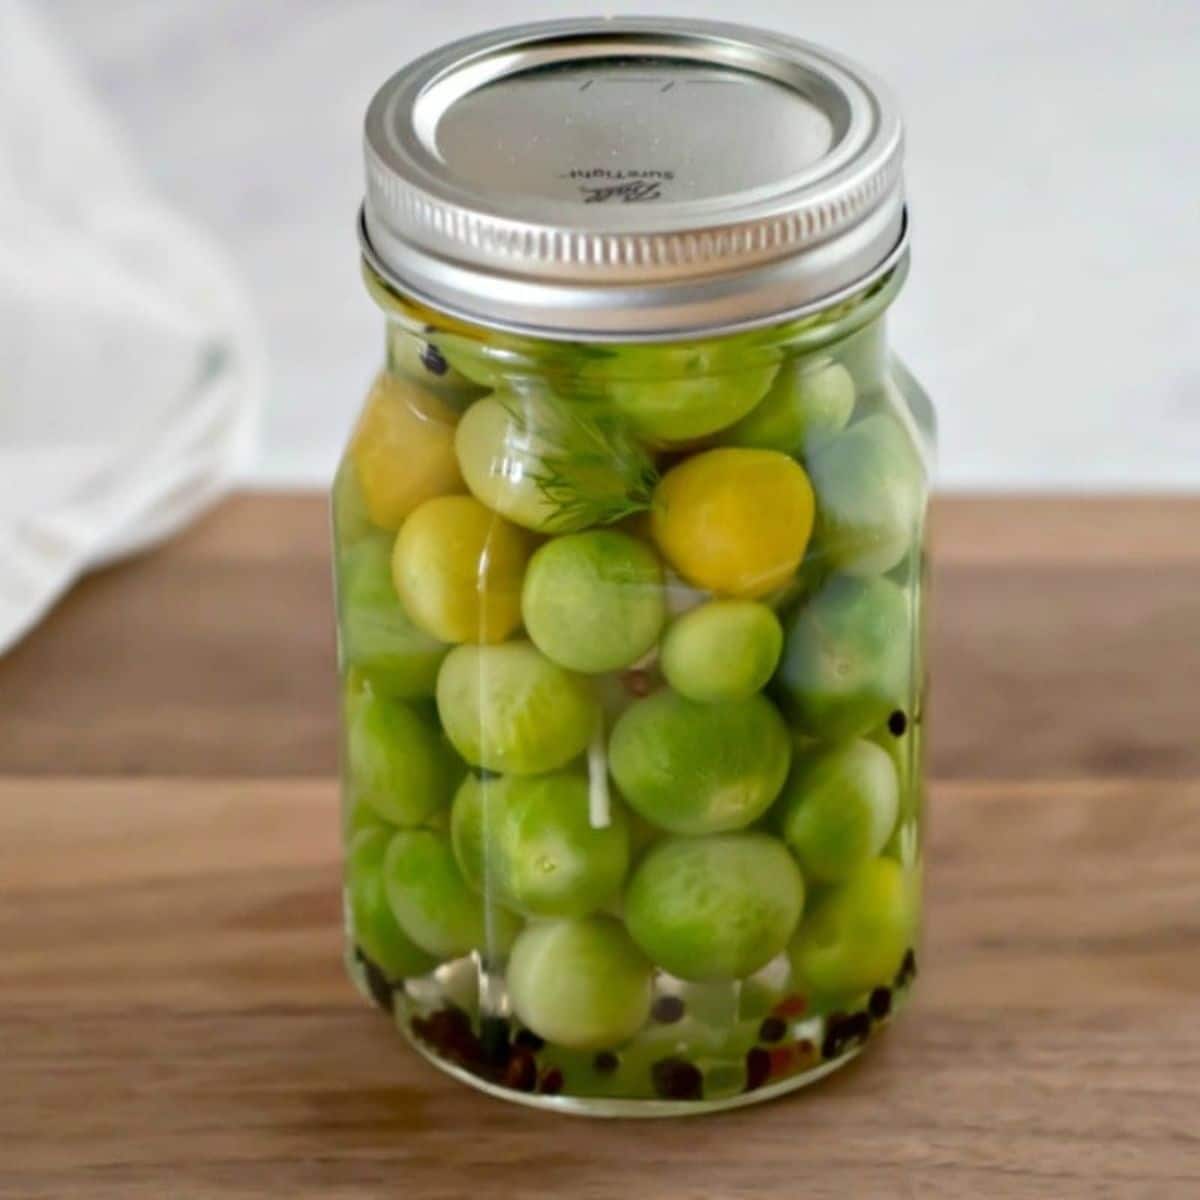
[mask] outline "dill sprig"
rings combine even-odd
[[[528,474],[554,512],[546,528],[563,532],[610,524],[649,508],[659,476],[651,454],[633,438],[622,420],[599,403],[583,401],[564,401],[553,396],[523,397],[511,395],[499,398],[514,427],[529,439],[523,451],[534,463]]]

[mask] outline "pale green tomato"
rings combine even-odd
[[[382,866],[393,831],[381,826],[360,830],[349,843],[346,860],[346,895],[354,941],[391,981],[427,974],[437,965],[437,960],[420,949],[398,925],[388,903]]]
[[[578,917],[599,909],[617,893],[629,865],[630,841],[627,819],[619,805],[611,805],[609,825],[597,829],[589,822],[589,786],[586,776],[566,772],[529,777],[506,776],[484,780],[470,775],[456,794],[451,821],[453,848],[464,875],[474,888],[529,917]]]
[[[528,636],[547,657],[572,670],[595,674],[622,669],[635,663],[653,647],[664,622],[666,607],[662,568],[652,547],[632,536],[612,530],[597,530],[554,538],[535,552],[527,568],[522,596],[522,615]]]
[[[826,359],[815,362],[801,358],[785,365],[761,403],[721,437],[723,443],[739,446],[778,450],[800,457],[845,428],[849,421],[855,405],[855,390],[853,378],[845,367]]]
[[[796,756],[789,780],[777,807],[778,828],[809,881],[830,882],[844,879],[868,859],[880,854],[895,827],[899,804],[896,771],[888,754],[872,742],[858,740],[832,747],[821,746]]]
[[[339,637],[343,667],[356,670],[377,694],[401,698],[433,696],[439,669],[449,647],[415,625],[408,616],[396,592],[392,575],[392,535],[373,531],[340,555],[338,582]]]
[[[880,413],[860,421],[832,440],[822,444],[808,458],[808,470],[818,503],[814,544],[830,566],[855,575],[880,575],[900,564],[918,537],[924,508],[925,480],[920,458],[902,427],[891,417]]]
[[[585,387],[597,389],[637,434],[652,443],[667,445],[684,443],[709,436],[737,422],[759,403],[770,388],[779,368],[778,352],[760,347],[751,352],[738,345],[712,341],[679,346],[635,345],[611,348],[581,369],[580,376]]]
[[[534,924],[526,928],[514,945],[507,972],[508,992],[515,1014],[525,1026],[551,1044],[578,1050],[612,1048],[628,1040],[646,1023],[651,1007],[653,969],[618,921],[608,916],[596,915],[579,919]]]
[[[716,833],[746,827],[766,811],[783,786],[790,762],[790,740],[784,721],[772,704],[760,694],[745,700],[704,704],[691,701],[670,690],[663,690],[631,706],[616,723],[609,745],[609,768],[627,802],[647,820],[667,831],[684,834]]]
[[[385,820],[399,826],[414,827],[425,822],[439,808],[447,807],[461,777],[461,767],[434,723],[406,704],[364,692],[352,699],[347,708],[347,774],[350,794],[356,802],[367,804]]]
[[[890,858],[874,858],[861,865],[846,880],[823,890],[811,905],[789,949],[795,981],[800,988],[818,996],[848,996],[891,983],[914,937],[915,921],[911,889],[899,864]]]
[[[517,916],[493,903],[487,904],[467,886],[455,859],[448,836],[431,830],[401,830],[393,836],[386,853],[383,869],[388,902],[399,926],[418,947],[444,961],[478,951],[497,958],[506,954],[521,924]]]
[[[912,654],[909,605],[904,591],[886,579],[835,575],[797,609],[786,631],[784,649],[776,681],[801,732],[826,740],[837,741],[862,736],[882,723],[895,708],[904,707],[911,674]]]
[[[777,839],[757,832],[697,838],[670,838],[653,847],[638,864],[626,892],[624,909],[627,926],[636,943],[657,965],[680,978],[692,980],[740,979],[760,969],[785,948],[799,920],[804,902],[803,879],[786,847]]]
[[[519,641],[486,646],[464,645],[456,648],[446,657],[437,684],[438,713],[447,736],[468,764],[497,772],[523,775],[538,774],[564,767],[585,750],[600,719],[600,704],[587,680],[551,662],[529,642]]]
[[[712,601],[691,610],[671,624],[662,642],[660,664],[669,685],[687,698],[702,702],[747,699],[766,685],[776,669],[783,644],[782,628],[774,612],[763,603],[731,601]]]

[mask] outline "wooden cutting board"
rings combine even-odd
[[[687,1122],[590,1122],[508,1106],[452,1083],[417,1058],[352,991],[340,967],[332,638],[324,503],[314,496],[240,496],[167,549],[88,579],[0,667],[0,1196],[17,1198],[364,1197],[571,1197],[575,1200],[873,1197],[1200,1197],[1200,499],[947,499],[936,506],[931,850],[923,970],[917,1005],[860,1061],[806,1093],[738,1112]]]

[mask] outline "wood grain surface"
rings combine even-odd
[[[829,1197],[1198,1197],[1200,1182],[1200,500],[941,500],[937,508],[932,832],[923,977],[916,1006],[861,1061],[804,1094],[699,1122],[593,1122],[532,1112],[478,1095],[426,1066],[353,993],[340,968],[331,631],[324,506],[313,497],[254,496],[234,500],[170,548],[87,579],[25,643],[0,662],[0,1196],[17,1198],[366,1197],[645,1197],[651,1200]]]

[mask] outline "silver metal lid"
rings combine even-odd
[[[555,338],[651,339],[762,324],[830,303],[889,269],[903,252],[902,127],[894,103],[879,83],[845,60],[811,44],[745,27],[684,19],[622,18],[556,21],[509,28],[454,43],[414,61],[386,82],[369,105],[365,129],[367,187],[361,225],[363,253],[379,273],[409,295],[466,319]]]

